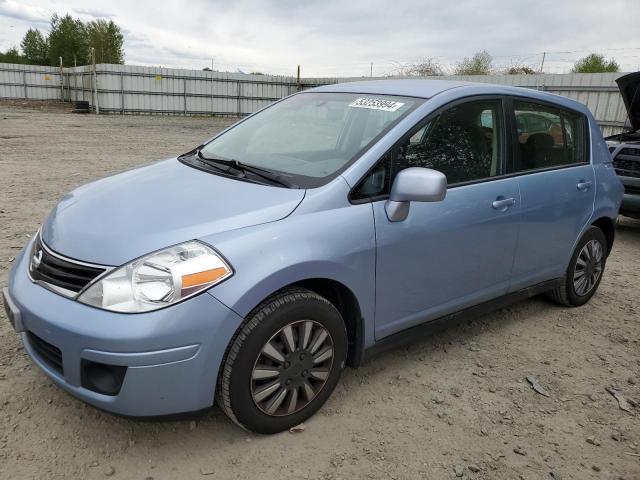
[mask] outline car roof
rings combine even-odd
[[[351,93],[378,95],[389,95],[415,97],[429,99],[443,92],[455,89],[460,97],[483,94],[506,95],[512,95],[531,98],[549,102],[585,113],[589,112],[588,108],[583,104],[566,97],[530,88],[516,87],[508,85],[493,84],[480,82],[471,82],[447,80],[417,79],[392,79],[384,80],[356,81],[326,85],[306,90],[303,92],[318,92]]]

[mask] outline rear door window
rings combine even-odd
[[[518,151],[517,160],[511,168],[511,172],[517,172],[558,167],[588,162],[586,143],[586,120],[584,115],[568,110],[528,101],[517,101],[513,101]]]

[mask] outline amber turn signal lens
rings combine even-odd
[[[185,275],[182,276],[182,288],[188,288],[203,285],[214,282],[228,273],[227,269],[223,267],[220,267],[209,270],[201,272]]]

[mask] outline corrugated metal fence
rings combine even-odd
[[[94,73],[91,66],[64,68],[30,66],[0,63],[0,98],[39,100],[89,101],[93,108],[97,106],[100,113],[132,113],[242,116],[249,114],[281,98],[297,91],[301,88],[293,77],[258,75],[247,74],[120,65],[98,64]]]
[[[185,70],[101,64],[96,66],[96,74],[92,76],[91,67],[80,67],[68,69],[64,77],[67,100],[85,99],[94,104],[91,81],[97,81],[97,102],[100,112],[205,115],[228,115],[239,116],[251,113],[273,102],[298,90],[295,80],[290,78],[261,75],[252,75],[194,70]],[[81,80],[75,81],[78,76]]]
[[[0,63],[0,98],[19,99],[58,100],[62,99],[62,93],[61,70],[52,67],[24,65]]]
[[[136,66],[99,64],[94,71],[91,66],[59,69],[59,68],[0,63],[0,98],[40,100],[85,100],[102,113],[174,114],[199,115],[224,115],[239,116],[251,113],[278,99],[305,88],[340,82],[362,80],[364,78],[305,78],[298,81],[295,77],[246,74]],[[620,73],[597,74],[560,74],[461,76],[435,77],[477,82],[494,83],[538,89],[562,95],[584,103],[591,109],[606,135],[621,131],[626,120],[626,112],[615,82]]]

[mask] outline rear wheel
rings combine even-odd
[[[254,310],[236,336],[227,353],[218,383],[217,392],[218,403],[224,412],[235,422],[244,428],[260,433],[276,433],[296,425],[313,415],[325,402],[337,384],[347,354],[347,336],[343,319],[335,307],[324,298],[308,290],[297,288],[286,290],[270,298]]]
[[[575,307],[587,303],[596,292],[602,278],[607,258],[607,243],[604,233],[599,228],[591,226],[584,234],[577,245],[566,272],[559,286],[548,294],[551,299],[562,305]]]

